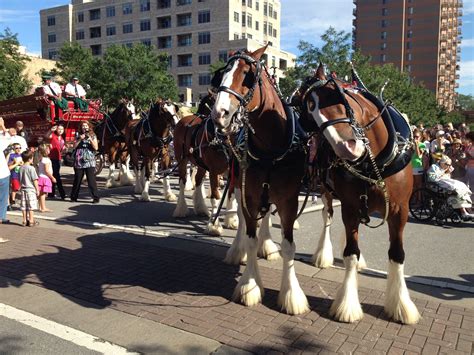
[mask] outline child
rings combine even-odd
[[[30,150],[22,153],[23,164],[19,172],[21,187],[21,207],[23,218],[23,226],[28,226],[32,227],[36,226],[40,223],[34,219],[34,210],[37,209],[37,198],[40,192],[38,184],[38,177],[35,169],[32,165],[33,159],[33,154]]]
[[[14,143],[13,148],[13,152],[9,154],[8,159],[8,167],[10,171],[11,176],[10,177],[10,206],[14,207],[16,199],[16,194],[20,189],[19,172],[20,168],[23,163],[21,156],[21,145],[17,143]]]
[[[46,196],[52,192],[52,183],[56,183],[56,179],[53,175],[52,168],[52,163],[49,157],[50,151],[49,145],[45,144],[41,144],[38,149],[39,150],[40,158],[38,166],[38,174],[39,172],[38,184],[40,193],[39,198],[39,212],[50,212],[53,210],[46,208]]]

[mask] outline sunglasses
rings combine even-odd
[[[14,147],[15,150],[20,149],[22,148],[20,147]]]

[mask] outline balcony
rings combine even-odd
[[[459,80],[460,78],[460,74],[456,74],[455,77],[456,80]]]
[[[463,6],[463,0],[458,0],[458,7],[462,8]]]
[[[446,58],[440,58],[439,60],[439,64],[445,64],[446,62]]]
[[[458,13],[458,17],[462,17],[463,16],[463,12],[460,8],[457,13]]]
[[[455,83],[454,88],[459,88],[459,83]]]
[[[355,7],[353,10],[353,16],[356,17],[357,17],[357,10]]]

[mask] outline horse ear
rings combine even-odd
[[[258,49],[252,53],[252,55],[255,59],[260,60],[263,55],[265,52],[268,46],[268,44]]]
[[[321,80],[326,80],[326,77],[323,63],[321,62],[320,62],[318,67],[315,73],[314,77]]]

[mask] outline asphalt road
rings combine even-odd
[[[231,244],[236,232],[226,229],[222,237],[205,236],[206,219],[197,217],[192,214],[191,192],[186,193],[190,210],[190,217],[183,219],[175,219],[171,216],[176,203],[165,202],[162,196],[161,184],[153,183],[150,190],[152,202],[142,202],[132,194],[133,190],[132,186],[110,189],[100,188],[101,203],[97,205],[90,204],[87,187],[82,188],[79,203],[73,203],[65,201],[48,201],[48,206],[55,211],[48,217],[66,218],[72,221],[97,222],[122,227],[127,227],[166,234],[179,235],[189,238],[204,240],[209,242]],[[411,219],[405,230],[404,244],[406,254],[405,271],[407,275],[420,276],[442,281],[453,282],[473,286],[474,282],[474,265],[472,261],[474,232],[474,223],[470,222],[440,227],[433,224],[421,224]],[[364,226],[360,227],[360,248],[370,269],[386,270],[388,255],[388,230],[386,225],[375,229],[370,229]],[[314,252],[322,227],[321,211],[303,214],[300,220],[300,229],[294,232],[297,250],[301,257],[308,257]],[[335,258],[341,257],[341,237],[344,233],[339,207],[336,206],[334,222],[332,228],[332,238]],[[273,218],[274,226],[271,231],[276,243],[281,241],[278,218]],[[99,178],[99,186],[103,187],[106,168]],[[172,178],[172,189],[178,194],[177,180]],[[69,169],[65,167],[64,172],[66,178],[71,177]],[[377,222],[377,218],[373,218],[373,223]]]

